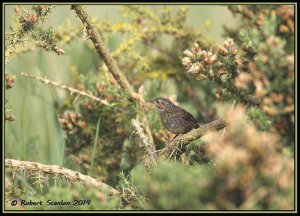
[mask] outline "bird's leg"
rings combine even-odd
[[[178,134],[176,135],[177,139],[178,139],[183,135],[185,134]],[[182,142],[180,140],[180,147],[182,150]],[[177,137],[177,136],[178,136],[179,137]],[[175,138],[174,139],[175,141]]]
[[[176,134],[174,137],[167,141],[169,142],[167,144],[168,148],[170,148],[172,147],[172,143],[174,140],[179,134]]]
[[[181,152],[182,154],[182,151],[178,148],[175,146],[173,146],[174,149],[173,150],[169,157],[169,160],[175,152],[176,155],[176,152]],[[176,138],[178,138],[182,136],[184,134],[176,134],[173,139],[169,142],[171,144],[174,140],[175,142]],[[176,156],[175,157],[176,159]]]
[[[177,134],[169,141],[172,142],[173,142],[178,135],[179,135],[181,134]]]

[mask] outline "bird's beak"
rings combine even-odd
[[[156,99],[152,100],[151,99],[150,103],[155,104],[156,101],[154,100]]]

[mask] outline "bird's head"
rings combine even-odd
[[[174,104],[167,98],[163,97],[159,97],[151,101],[152,103],[156,105],[156,107],[160,110],[166,110],[164,109],[169,108]]]

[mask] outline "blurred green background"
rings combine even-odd
[[[43,49],[39,48],[20,56],[14,57],[8,64],[6,70],[10,73],[16,75],[17,79],[14,88],[6,92],[5,97],[9,99],[11,107],[11,112],[15,117],[15,122],[5,122],[5,157],[22,160],[37,161],[42,163],[62,165],[64,154],[64,144],[63,133],[58,123],[55,108],[55,103],[63,99],[67,92],[48,86],[36,81],[26,78],[19,73],[23,72],[38,76],[46,77],[53,81],[66,84],[72,86],[72,81],[70,73],[70,68],[74,65],[79,66],[86,70],[91,70],[88,64],[98,60],[93,54],[85,52],[84,48],[87,42],[83,40],[79,41],[77,40],[62,46],[66,54],[58,57],[54,52],[45,52]],[[191,5],[187,19],[187,25],[198,29],[207,37],[218,42],[223,42],[222,31],[222,25],[233,26],[237,23],[238,19],[233,17],[226,6]],[[122,20],[118,5],[89,5],[87,7],[91,17],[98,17],[99,21],[107,19],[114,23]],[[70,9],[70,6],[62,5],[57,5],[47,19],[44,26],[53,26],[54,29],[67,19],[71,19],[74,23],[80,21]],[[9,31],[14,13],[14,5],[5,5],[5,30]],[[114,43],[120,43],[121,41],[114,40]],[[151,6],[154,7],[162,7],[160,6]]]

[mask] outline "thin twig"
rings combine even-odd
[[[21,75],[34,79],[51,86],[55,86],[55,87],[69,91],[71,94],[75,93],[79,95],[91,98],[91,99],[99,102],[105,105],[112,105],[105,100],[103,100],[95,96],[90,93],[88,93],[84,91],[76,89],[72,87],[66,86],[65,84],[61,84],[50,80],[46,78],[39,77],[37,76],[31,75],[21,72]]]
[[[169,155],[168,160],[171,158],[176,149],[174,148],[171,154]]]

